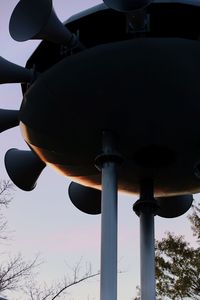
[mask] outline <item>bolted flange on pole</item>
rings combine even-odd
[[[156,300],[155,275],[155,245],[154,222],[154,217],[159,207],[154,197],[154,189],[152,180],[146,180],[141,182],[140,199],[133,205],[133,209],[140,219],[140,253],[141,275],[141,300]]]
[[[102,137],[103,150],[101,154],[97,156],[96,161],[96,165],[98,169],[102,171],[102,188],[101,211],[101,267],[100,296],[100,300],[117,300],[117,222],[117,205],[118,207],[117,200],[118,187],[117,184],[117,166],[122,160],[121,156],[116,152],[114,135],[111,132],[105,131]]]
[[[118,165],[122,163],[123,161],[123,157],[116,149],[117,140],[117,135],[113,132],[106,130],[102,132],[102,150],[100,154],[95,158],[95,165],[98,170],[101,171],[103,166],[106,162],[112,162],[117,164]]]
[[[149,179],[144,179],[146,180],[142,180],[140,186],[140,199],[135,202],[133,206],[133,209],[135,213],[139,216],[140,216],[141,212],[143,212],[148,211],[153,212],[154,216],[156,215],[159,208],[159,207],[155,198],[154,197],[154,187],[153,180]]]

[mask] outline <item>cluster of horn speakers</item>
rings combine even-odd
[[[55,43],[64,45],[71,50],[75,49],[79,52],[84,51],[85,48],[77,36],[61,23],[57,17],[53,8],[51,0],[37,0],[33,1],[21,0],[15,8],[11,17],[9,27],[11,36],[17,41],[21,42],[31,39],[43,39]],[[5,163],[8,174],[14,183],[23,190],[27,191],[31,191],[36,185],[37,180],[40,174],[47,164],[37,155],[37,151],[30,145],[31,151],[22,151],[15,149],[10,149],[5,156]],[[94,214],[101,213],[101,190],[88,186],[84,186],[78,183],[72,182],[69,188],[69,195],[71,200],[76,207],[85,213]],[[27,85],[27,90],[37,82],[41,75],[33,69],[27,69],[12,63],[1,57],[0,60],[0,83],[21,83]],[[157,197],[159,207],[158,215],[165,217],[175,217],[180,215],[187,211],[190,207],[192,202],[192,195],[177,196],[177,195],[169,197]],[[123,0],[116,1],[112,0],[104,0],[105,4],[112,9],[122,12],[129,12],[146,7],[151,1],[145,0],[141,1]],[[0,130],[2,131],[19,125],[21,112],[9,110],[0,110]],[[31,17],[37,15],[37,18]]]

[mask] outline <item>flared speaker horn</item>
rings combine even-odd
[[[140,9],[149,5],[152,1],[153,0],[103,0],[106,5],[114,10],[122,12],[129,12]]]
[[[46,164],[38,158],[36,154],[33,152],[29,150],[22,150],[14,149],[15,148],[8,150],[5,156],[5,166],[8,174],[10,178],[17,187],[25,191],[30,191],[34,189],[36,185],[37,180],[43,169],[45,168]]]
[[[57,17],[54,11],[52,4],[52,0],[21,0],[16,6],[11,16],[9,27],[10,33],[13,39],[20,42],[25,41],[32,39],[42,39],[50,41],[55,43],[59,43],[68,45],[72,47],[76,44],[76,36],[69,31],[62,23]]]
[[[19,125],[19,111],[13,110],[0,109],[0,132],[2,132],[8,129],[15,127]]]
[[[0,84],[11,83],[28,83],[32,81],[32,78],[33,74],[31,70],[25,68],[11,62],[10,62],[2,57],[0,55]]]
[[[180,216],[187,212],[190,208],[192,204],[193,200],[193,196],[191,195],[180,195],[182,196],[163,197],[156,198],[157,201],[159,206],[159,209],[157,213],[158,216],[166,218],[172,218]]]
[[[72,182],[69,187],[69,191],[68,191],[70,199],[74,205],[74,206],[80,210],[85,213],[94,215],[96,214],[100,214],[101,212],[101,191],[100,191],[96,189],[84,186],[74,182]]]

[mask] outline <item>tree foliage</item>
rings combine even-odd
[[[191,226],[193,233],[194,236],[197,237],[197,243],[200,243],[200,203],[195,203],[193,206],[193,213],[188,217],[191,223]]]
[[[168,233],[166,237],[161,240],[156,242],[156,276],[157,280],[156,284],[157,292],[158,297],[175,300],[182,299],[189,297],[192,299],[200,299],[200,259],[199,261],[200,253],[200,248],[193,249],[190,244],[186,242],[183,236],[176,236],[170,233]]]
[[[200,204],[196,203],[193,206],[192,214],[188,216],[193,234],[197,239],[197,247],[193,247],[186,241],[184,236],[175,234],[168,232],[164,238],[160,241],[156,241],[155,248],[156,260],[155,258],[156,266],[156,288],[157,300],[185,300],[187,299],[200,300],[200,248],[198,245],[200,242]],[[140,291],[137,286],[137,295],[133,300],[140,300]]]

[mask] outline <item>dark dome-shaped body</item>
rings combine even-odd
[[[119,189],[131,193],[138,193],[140,180],[147,177],[153,178],[155,185],[155,194],[160,196],[193,193],[200,191],[200,181],[194,176],[194,167],[200,159],[200,90],[199,86],[200,70],[200,42],[177,38],[139,38],[135,39],[98,46],[66,58],[41,75],[30,89],[25,93],[20,115],[22,129],[24,138],[43,160],[74,180],[93,187],[100,187],[100,175],[94,164],[95,157],[101,150],[101,134],[104,129],[111,130],[118,134],[119,138],[118,149],[124,157],[124,162],[120,168],[119,175]]]

